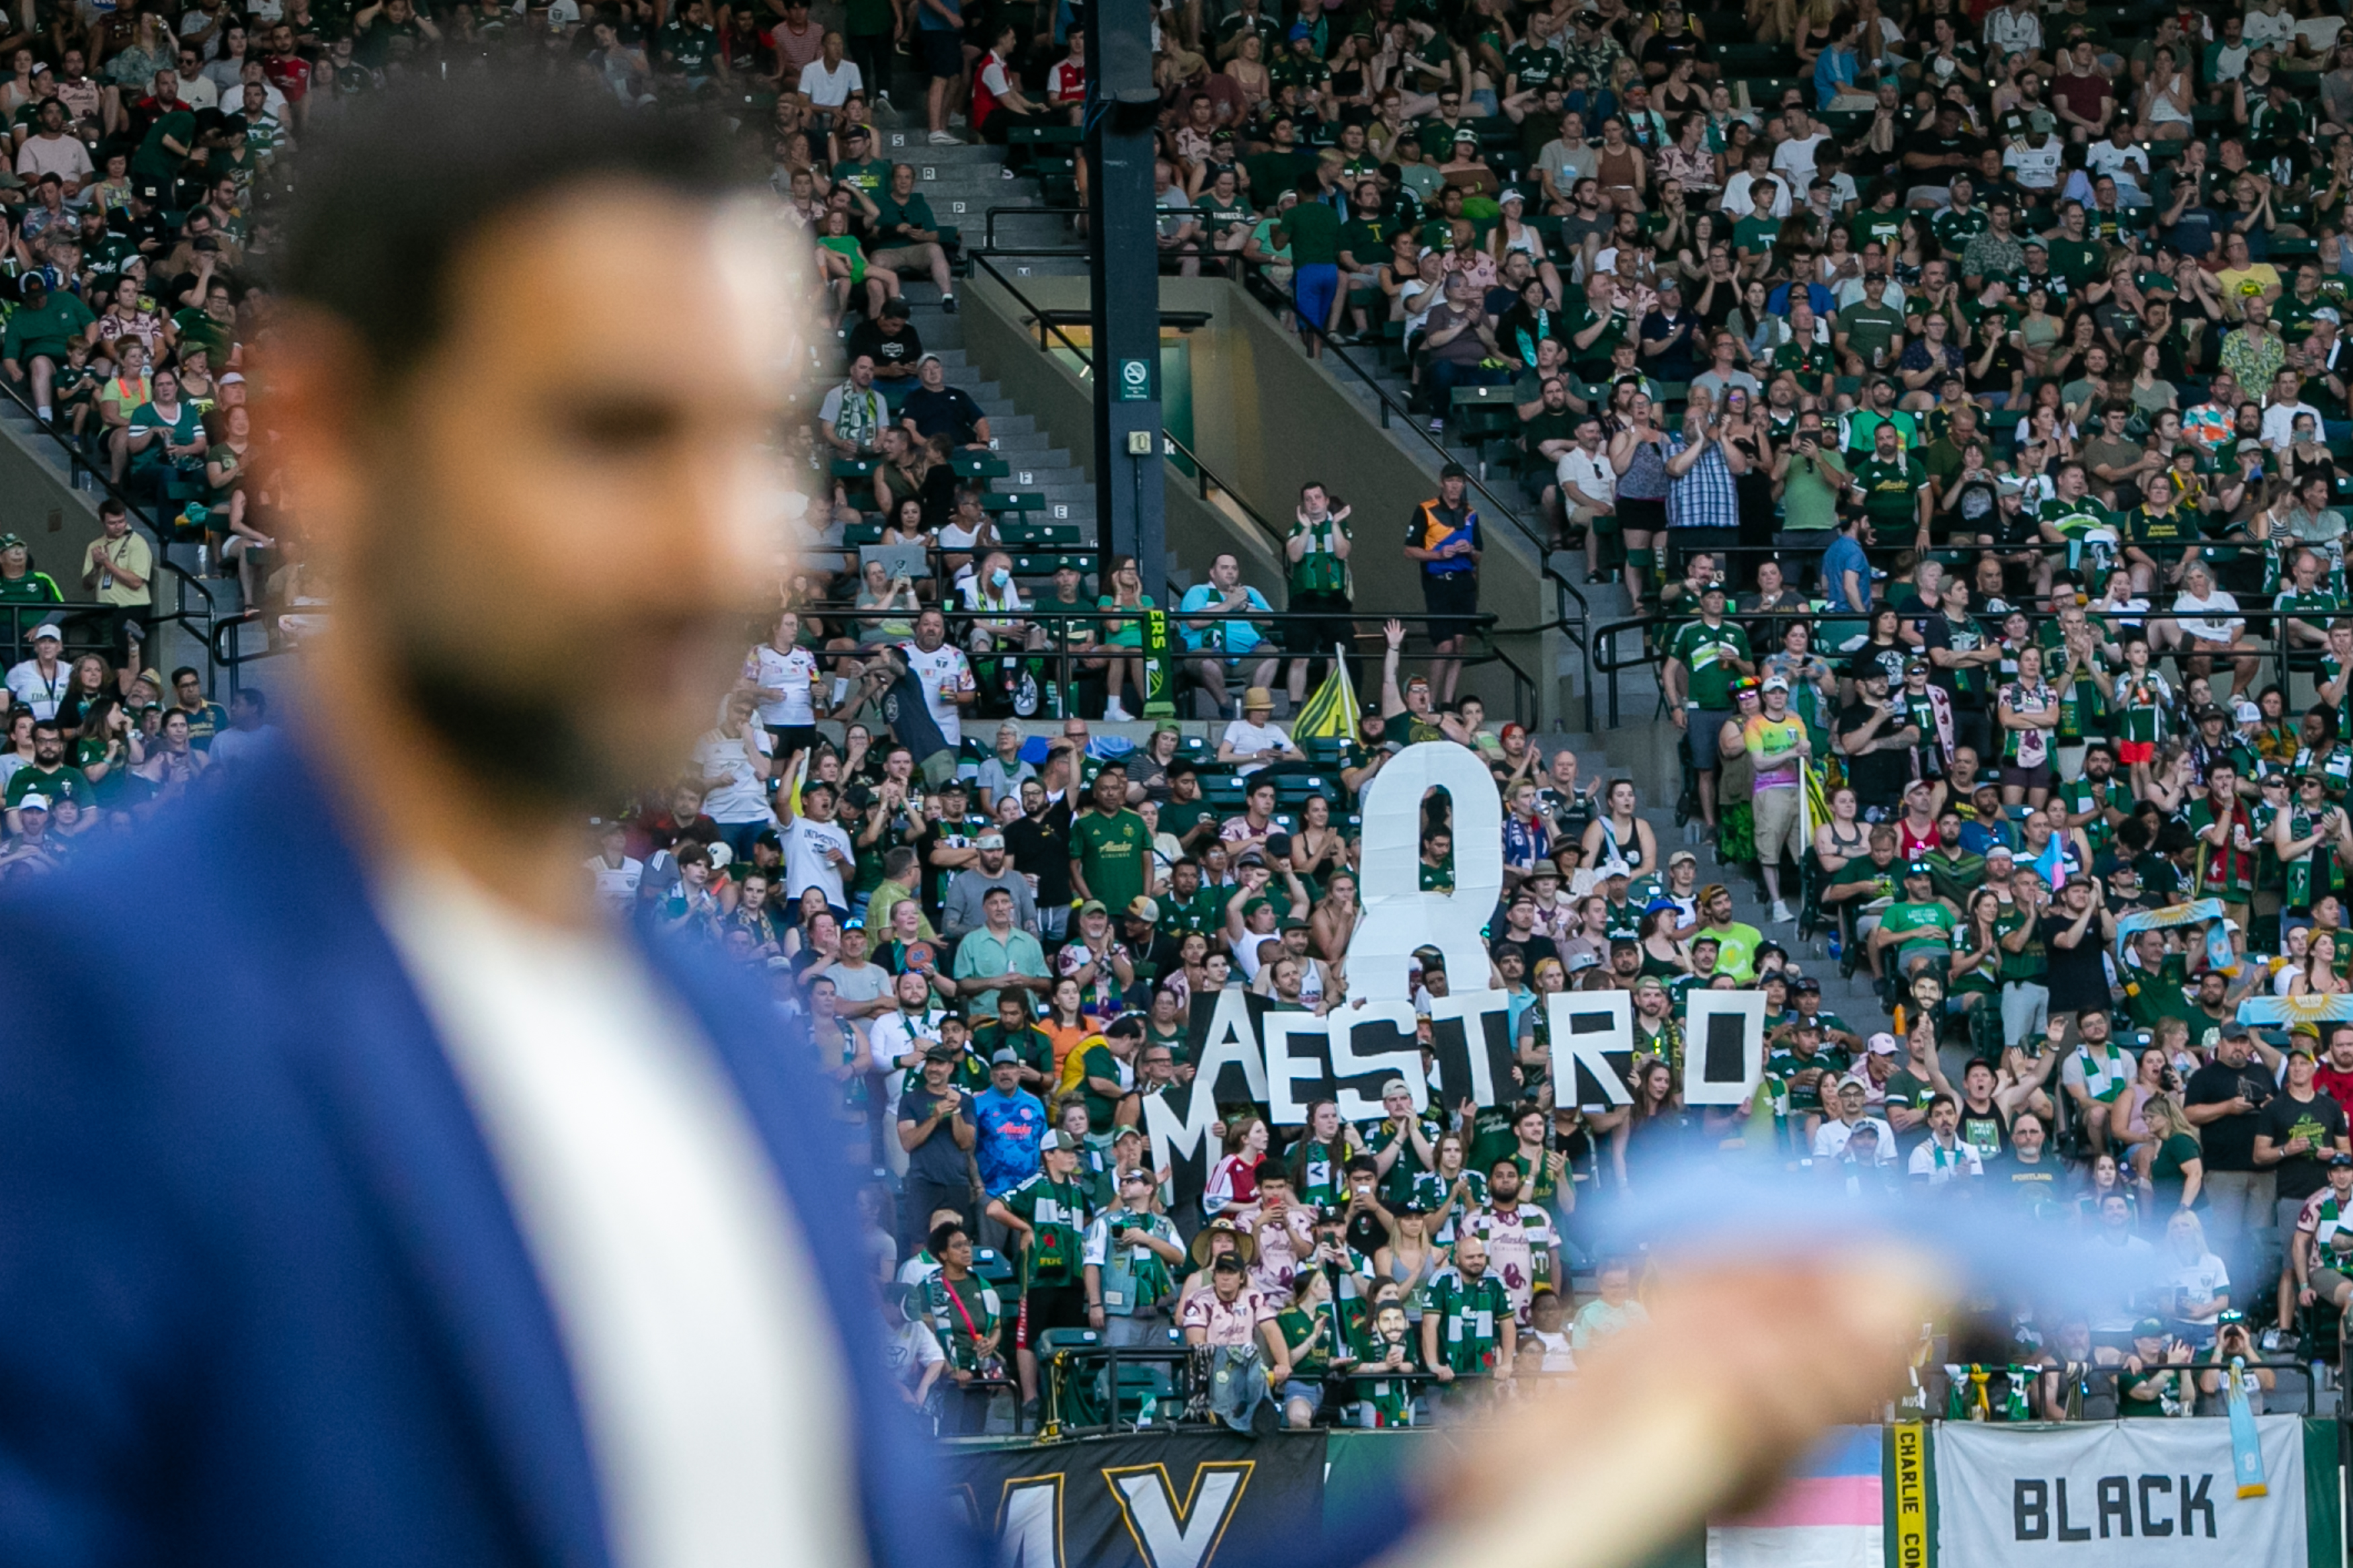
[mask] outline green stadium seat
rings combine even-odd
[[[965,480],[991,479],[1008,477],[1011,471],[1008,464],[999,458],[976,452],[960,452],[951,457],[948,467],[958,479]]]
[[[983,495],[982,501],[984,510],[990,513],[1015,511],[1043,511],[1049,504],[1041,492],[992,492]]]
[[[881,458],[837,458],[831,462],[830,472],[832,477],[840,479],[870,479],[881,465]]]
[[[880,522],[860,522],[844,525],[844,544],[851,548],[881,544],[883,527]]]
[[[1097,563],[1095,556],[1081,553],[1024,554],[1012,556],[1012,570],[1018,576],[1049,576],[1067,566],[1084,574],[1093,572]]]

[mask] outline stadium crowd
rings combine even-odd
[[[1641,1318],[1641,1259],[1588,1248],[1595,1213],[1682,1166],[1775,1167],[1846,1193],[1994,1206],[2160,1280],[2083,1311],[2006,1301],[1981,1363],[2012,1366],[2020,1414],[2156,1413],[2203,1404],[2219,1354],[2327,1351],[2353,1290],[2353,939],[2344,929],[2353,639],[2343,559],[2342,209],[2353,167],[2353,51],[2316,4],[2221,14],[1759,0],[1730,20],[1604,3],[1165,11],[1155,57],[1167,92],[1162,238],[1170,267],[1271,285],[1316,347],[1397,355],[1446,424],[1456,388],[1510,384],[1521,474],[1557,534],[1643,605],[1714,866],[1662,839],[1629,781],[1597,779],[1459,692],[1483,541],[1459,468],[1404,517],[1432,656],[1410,670],[1397,622],[1359,722],[1286,732],[1274,689],[1302,706],[1313,652],[1354,636],[1351,509],[1317,485],[1300,497],[1282,605],[1323,619],[1297,642],[1229,556],[1171,607],[1178,642],[1152,657],[1137,625],[1166,586],[1118,558],[1024,599],[978,489],[987,421],[923,355],[901,276],[953,292],[953,248],[904,166],[873,157],[872,108],[917,68],[934,142],[1071,121],[1085,44],[1069,12],[855,0],[828,29],[807,7],[279,5],[43,7],[0,42],[15,174],[0,180],[7,378],[177,531],[270,563],[290,602],[312,592],[245,456],[244,344],[265,337],[272,172],[315,119],[398,72],[509,59],[590,75],[649,110],[715,104],[741,120],[845,339],[843,378],[789,439],[813,476],[807,560],[677,780],[591,825],[584,869],[620,917],[710,942],[764,975],[833,1081],[829,1131],[874,1176],[865,1220],[910,1398],[973,1430],[998,1389],[1040,1397],[1039,1336],[1082,1329],[1130,1348],[1180,1341],[1256,1378],[1232,1418],[1410,1423],[1519,1377],[1572,1371],[1578,1350]],[[1322,1102],[1301,1129],[1229,1105],[1204,1198],[1174,1205],[1140,1131],[1145,1100],[1190,1078],[1193,1023],[1229,986],[1310,1013],[1345,1005],[1362,789],[1399,746],[1429,741],[1475,751],[1506,806],[1485,975],[1416,963],[1419,1011],[1452,986],[1505,992],[1518,1079],[1499,1104],[1415,1107],[1403,1079],[1362,1126]],[[61,864],[77,832],[120,823],[268,737],[257,693],[228,714],[139,664],[146,563],[112,529],[78,574],[114,653],[61,661],[64,628],[44,620],[10,673],[6,874]],[[1725,986],[1767,997],[1763,1082],[1738,1108],[1683,1106],[1682,998]],[[1555,1079],[1545,995],[1612,987],[1631,998],[1630,1107]],[[1081,717],[1176,680],[1214,704],[1213,742],[1166,726],[1136,746]],[[15,538],[0,538],[0,602],[65,603]],[[937,576],[831,550],[870,512]],[[1454,886],[1451,809],[1429,801],[1419,846],[1424,888]],[[1877,983],[1870,1016],[1822,1006],[1833,973]],[[1734,51],[1759,49],[1810,74],[1734,76]],[[1736,917],[1753,875],[1769,930]]]

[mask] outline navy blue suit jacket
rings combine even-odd
[[[23,884],[0,902],[0,1563],[21,1568],[155,1563],[175,1567],[606,1568],[610,1560],[579,1410],[548,1306],[461,1090],[363,890],[359,861],[321,785],[289,747],[228,786],[103,849],[67,877]],[[906,1413],[877,1366],[879,1327],[858,1249],[818,1079],[780,1049],[764,1000],[689,952],[654,957],[725,1065],[807,1234],[819,1239],[818,1279],[849,1358],[857,1500],[877,1567],[972,1568],[977,1553]]]

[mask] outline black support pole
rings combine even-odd
[[[1133,554],[1147,592],[1167,605],[1159,362],[1158,255],[1156,247],[1154,131],[1160,98],[1151,72],[1151,0],[1090,0],[1084,9],[1088,65],[1085,142],[1090,190],[1090,258],[1097,516],[1103,555]]]

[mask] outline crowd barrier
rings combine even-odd
[[[2342,1430],[2334,1419],[2268,1415],[2255,1419],[2266,1482],[2262,1496],[2240,1496],[2229,1420],[2151,1418],[2068,1424],[1908,1423],[1838,1429],[1756,1512],[1714,1521],[1662,1553],[1648,1568],[2009,1568],[2012,1564],[2128,1568],[2262,1563],[2266,1568],[2343,1568],[2346,1539]],[[1215,1563],[1281,1561],[1344,1531],[1375,1501],[1416,1488],[1458,1440],[1445,1429],[1284,1431],[1257,1441],[1219,1431],[1162,1429],[1060,1443],[970,1439],[945,1444],[954,1494],[1006,1568],[1214,1568]]]

